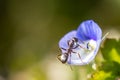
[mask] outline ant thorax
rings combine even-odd
[[[68,45],[69,47],[67,48],[73,48],[79,45],[76,43],[78,43],[78,39],[74,37],[70,40],[68,40]]]

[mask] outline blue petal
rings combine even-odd
[[[92,39],[95,40],[100,40],[102,36],[102,32],[99,26],[92,20],[88,20],[83,22],[82,22],[78,28],[77,31],[76,35],[78,39],[83,40],[83,41]]]
[[[74,30],[70,32],[69,32],[64,36],[60,39],[59,44],[60,49],[61,48],[68,49],[69,47],[67,43],[69,39],[70,40],[74,37],[76,37],[76,31]]]

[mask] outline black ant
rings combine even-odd
[[[78,39],[74,37],[72,39],[67,41],[67,45],[69,46],[68,49],[62,48],[59,49],[67,51],[63,54],[58,55],[58,59],[63,63],[66,63],[68,59],[69,54],[71,58],[71,53],[77,53],[72,50],[75,49],[79,47],[83,48],[77,43],[78,41]],[[80,54],[78,52],[78,55],[82,62],[82,60]]]

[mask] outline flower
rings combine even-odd
[[[77,30],[74,30],[68,33],[60,39],[59,44],[59,48],[61,49],[62,53],[63,54],[59,55],[58,59],[63,63],[67,63],[71,65],[84,65],[90,63],[95,57],[99,49],[100,45],[100,44],[102,41],[102,32],[99,26],[92,20],[87,20],[83,22],[82,22],[78,28]]]
[[[82,45],[86,48],[84,49],[80,48],[79,50],[76,51],[81,55],[81,61],[79,58],[75,59],[74,60],[71,56],[71,61],[68,61],[69,64],[76,65],[84,65],[90,63],[95,57],[97,53],[100,46],[100,44],[102,40],[102,32],[99,26],[92,20],[89,20],[82,22],[78,28],[76,34],[76,38],[77,36],[78,40],[82,41],[85,43],[80,43],[80,45]],[[73,55],[75,55],[74,53]]]

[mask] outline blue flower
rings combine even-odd
[[[59,48],[60,48],[62,52],[63,53],[59,55],[58,58],[62,63],[67,63],[73,65],[84,65],[90,63],[95,57],[99,49],[100,45],[100,44],[102,41],[102,32],[99,26],[92,20],[88,20],[83,22],[82,22],[78,28],[77,30],[74,30],[68,33],[60,39],[59,44]]]

